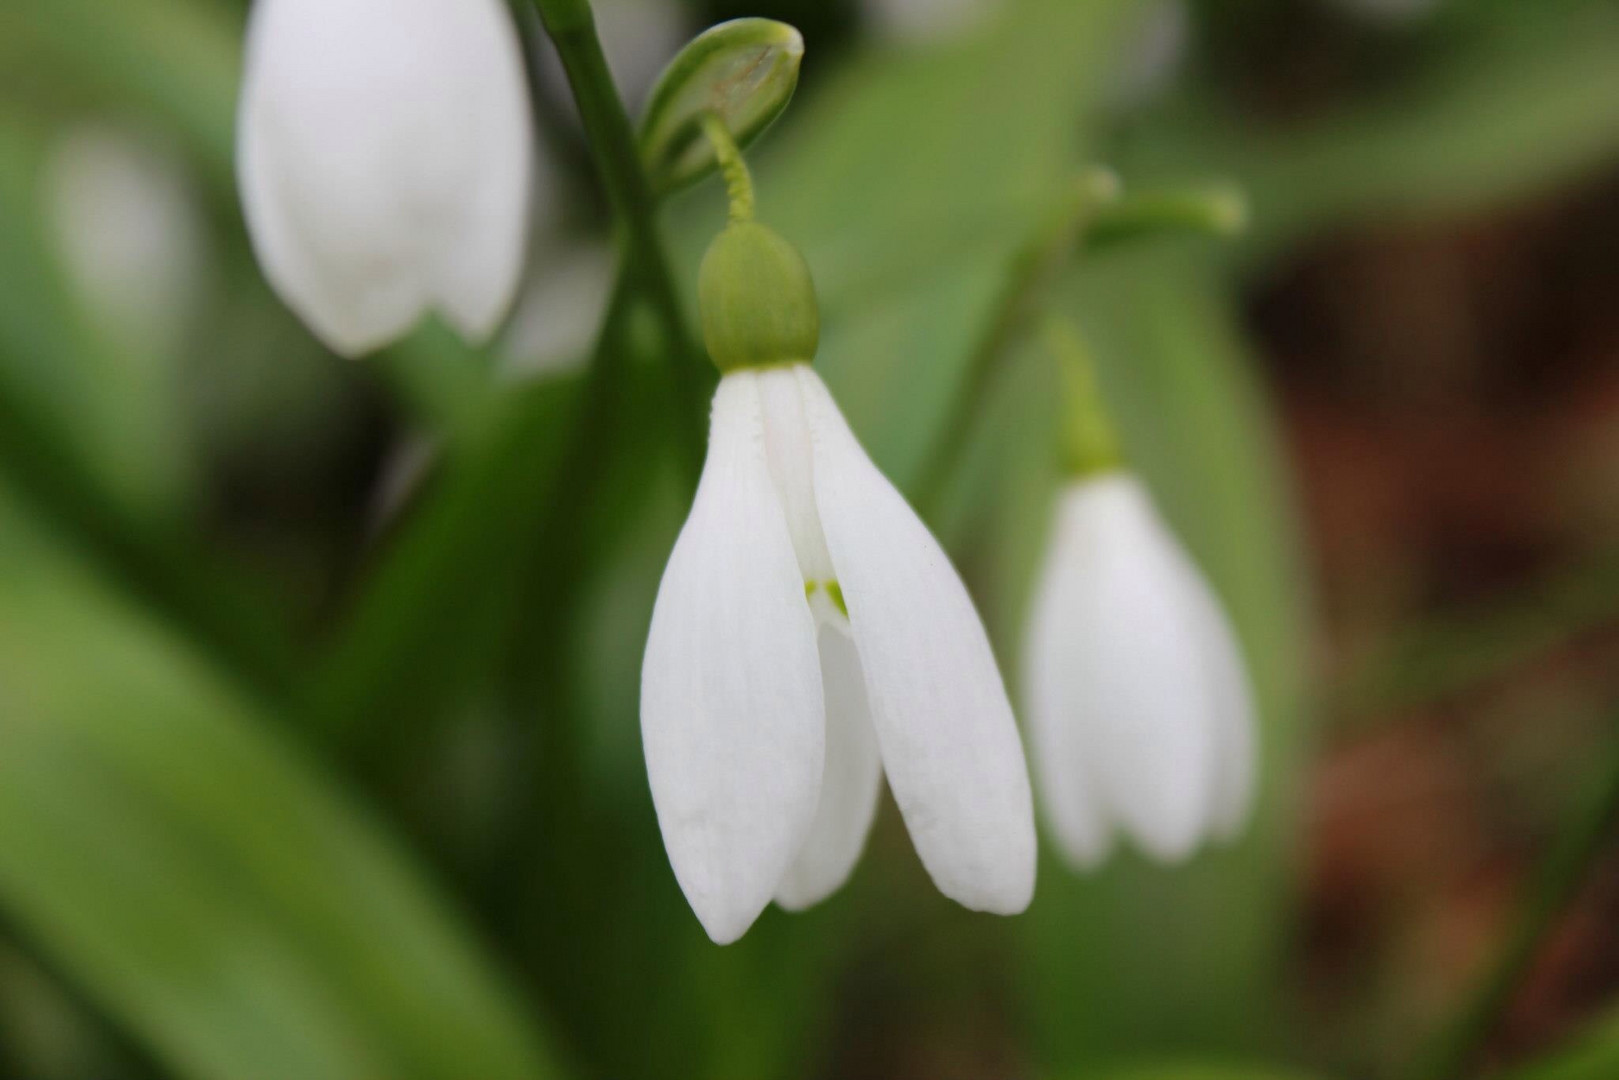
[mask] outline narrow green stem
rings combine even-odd
[[[1117,196],[1118,180],[1110,171],[1095,169],[1084,174],[1045,217],[1014,256],[1008,270],[1007,282],[994,316],[973,353],[966,377],[935,443],[927,471],[914,491],[916,504],[925,517],[934,515],[966,452],[974,419],[1003,357],[1019,339],[1042,308],[1048,290],[1068,262],[1098,210]]]
[[[692,481],[700,469],[705,443],[707,365],[690,332],[657,226],[657,201],[645,174],[632,125],[615,88],[587,0],[532,0],[565,68],[598,171],[619,222],[625,262],[620,274],[640,287],[648,309],[661,330],[671,361],[680,404],[682,441]]]
[[[1619,743],[1615,743],[1603,771],[1575,818],[1547,857],[1517,915],[1514,926],[1487,970],[1409,1073],[1409,1080],[1461,1080],[1476,1065],[1482,1050],[1569,904],[1573,901],[1596,861],[1608,848],[1619,820]]]
[[[1041,340],[1057,366],[1062,399],[1062,463],[1066,472],[1075,479],[1093,476],[1119,468],[1123,460],[1116,433],[1103,400],[1091,351],[1077,328],[1067,320],[1054,314],[1048,314],[1042,327]]]
[[[713,148],[725,182],[729,203],[729,218],[734,224],[753,220],[755,212],[755,199],[752,178],[741,151],[723,121],[716,113],[708,112],[702,116],[702,129]]]
[[[1228,238],[1244,231],[1249,216],[1246,198],[1240,189],[1232,186],[1216,186],[1198,189],[1172,190],[1128,195],[1099,210],[1084,237],[1087,252],[1103,251],[1138,239],[1166,235],[1189,234]]]

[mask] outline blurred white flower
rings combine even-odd
[[[1159,516],[1145,488],[1129,473],[1115,470],[1072,482],[1060,497],[1054,532],[1038,582],[1025,648],[1025,699],[1042,805],[1066,859],[1081,868],[1094,866],[1108,855],[1115,830],[1126,834],[1146,853],[1162,861],[1180,861],[1207,838],[1230,839],[1240,831],[1249,813],[1256,771],[1256,737],[1249,685],[1234,633],[1213,593]]]
[[[201,296],[206,256],[205,226],[194,189],[179,160],[167,153],[161,144],[114,126],[86,125],[68,131],[51,149],[45,172],[47,222],[68,277],[89,310],[115,340],[134,346],[134,352],[152,356],[170,356],[178,349]]]
[[[352,356],[382,346],[406,332],[429,309],[437,309],[469,339],[489,336],[510,303],[520,275],[533,170],[534,140],[521,49],[502,0],[259,0],[250,20],[238,136],[238,170],[244,208],[256,251],[271,283],[294,310],[334,349]]]
[[[612,250],[605,242],[571,244],[559,241],[545,247],[531,279],[523,288],[501,345],[502,373],[518,379],[566,372],[582,367],[601,324],[614,280],[615,260]]]
[[[698,494],[666,569],[655,607],[642,673],[642,728],[649,776],[664,840],[681,887],[712,940],[724,944],[741,936],[772,898],[788,910],[811,906],[841,886],[859,857],[886,773],[921,859],[941,891],[971,909],[1014,914],[1029,903],[1036,871],[1031,796],[1022,748],[999,672],[972,601],[937,541],[860,447],[820,379],[806,364],[739,369],[723,377],[714,401],[709,450]]]
[[[867,16],[876,33],[896,41],[925,42],[958,35],[976,26],[1002,5],[1003,0],[863,0]]]

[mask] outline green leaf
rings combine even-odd
[[[385,543],[336,631],[312,690],[313,707],[324,734],[356,752],[405,742],[414,722],[434,714],[503,660],[503,632],[517,598],[516,585],[546,523],[543,516],[554,489],[565,436],[577,408],[577,379],[556,379],[526,387],[490,405],[482,413],[485,427],[452,433],[424,500],[412,511],[407,527]]]
[[[1479,17],[1481,26],[1444,48],[1412,78],[1294,125],[1256,123],[1251,116],[1214,107],[1208,94],[1192,95],[1123,145],[1115,163],[1127,178],[1186,181],[1217,175],[1235,178],[1252,197],[1254,246],[1271,252],[1295,237],[1354,221],[1396,222],[1483,211],[1589,174],[1619,157],[1619,12],[1612,4],[1587,0],[1553,11],[1553,5],[1509,5]]]
[[[0,402],[24,416],[65,456],[86,472],[130,515],[149,520],[172,514],[184,499],[186,478],[171,388],[147,375],[151,359],[114,346],[92,323],[68,287],[47,222],[47,195],[43,175],[47,146],[44,132],[16,117],[0,111],[0,277],[7,285],[0,293]]]
[[[666,68],[653,89],[642,123],[639,146],[653,190],[665,194],[701,179],[717,167],[716,156],[699,129],[702,116],[711,113],[719,117],[739,147],[746,148],[786,109],[796,88],[804,44],[800,33],[790,25],[763,18],[742,18],[713,26],[688,43]]]
[[[133,107],[168,122],[198,153],[201,161],[212,169],[215,180],[225,183],[231,175],[236,90],[240,74],[241,17],[231,6],[183,0],[125,0],[113,5],[95,0],[15,0],[14,14],[52,60],[64,65],[73,75],[123,109]]]
[[[0,903],[9,921],[102,1009],[146,1043],[179,1077],[208,1078],[538,1078],[556,1074],[512,999],[486,969],[461,929],[372,822],[274,733],[280,724],[164,627],[111,591],[0,487]]]
[[[103,564],[117,570],[125,584],[236,662],[238,671],[262,686],[281,685],[290,667],[290,648],[264,600],[223,568],[182,530],[189,474],[177,431],[178,386],[153,386],[142,358],[118,350],[89,324],[69,294],[42,223],[39,171],[44,150],[40,131],[20,120],[0,113],[0,279],[7,283],[0,291],[0,469],[41,510],[73,530]]]

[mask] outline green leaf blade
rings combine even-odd
[[[274,734],[275,722],[169,632],[110,592],[0,492],[6,539],[0,549],[0,903],[11,920],[108,1014],[146,1042],[177,1075],[190,1077],[445,1078],[470,1076],[527,1080],[556,1075],[534,1032],[454,921],[370,821]]]

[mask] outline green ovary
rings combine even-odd
[[[823,590],[841,614],[847,619],[849,614],[840,584],[835,580],[805,582],[805,591],[806,599],[811,599],[817,589]]]

